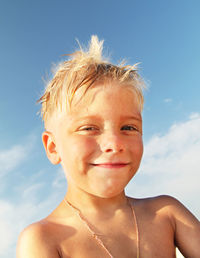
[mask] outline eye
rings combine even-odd
[[[135,131],[138,131],[137,127],[130,125],[126,125],[122,127],[121,130]]]
[[[82,134],[96,134],[99,130],[99,128],[95,126],[90,125],[86,126],[88,125],[84,126],[83,126],[78,129],[78,131]]]
[[[84,131],[90,131],[99,130],[97,128],[93,127],[84,127],[79,130]]]

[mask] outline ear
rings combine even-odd
[[[43,131],[42,137],[42,141],[48,158],[51,162],[52,164],[56,164],[55,165],[60,163],[61,161],[61,159],[58,152],[57,153],[56,144],[54,138],[52,134],[53,133],[51,133],[47,131],[45,131],[44,133]]]

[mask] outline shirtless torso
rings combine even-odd
[[[200,241],[199,237],[200,233],[200,228],[198,220],[183,206],[179,202],[172,198],[167,196],[159,196],[161,197],[142,199],[129,199],[133,205],[137,220],[139,235],[139,258],[154,258],[158,257],[167,258],[175,258],[175,246],[177,245],[187,257],[191,257],[195,258],[199,257],[197,252],[191,250],[200,246]],[[20,258],[28,257],[47,258],[95,258],[110,257],[98,242],[97,242],[84,224],[73,210],[68,207],[63,201],[54,212],[45,219],[30,226],[22,233],[18,247],[18,253]],[[87,216],[87,220],[91,222],[93,231],[99,234],[99,237],[114,258],[126,258],[137,257],[137,231],[133,216],[130,207],[127,207],[123,210],[119,210],[112,214],[100,218],[91,214]],[[26,245],[26,250],[20,251],[22,245]],[[187,242],[189,238],[193,239],[192,243]]]

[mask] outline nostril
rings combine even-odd
[[[111,148],[107,149],[106,148],[105,152],[113,152]]]
[[[109,153],[108,152],[116,153],[121,152],[124,150],[121,148],[109,148],[105,149],[105,152]]]
[[[109,135],[108,137],[108,134],[106,138],[105,136],[100,143],[101,149],[103,152],[108,153],[118,153],[123,151],[125,146],[124,142],[117,136],[113,135]]]

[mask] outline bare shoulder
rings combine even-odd
[[[199,222],[197,218],[183,205],[180,201],[173,197],[168,195],[163,195],[155,197],[151,198],[143,199],[147,206],[153,210],[157,211],[162,210],[167,213],[171,220],[174,220],[175,225],[176,224],[181,221],[184,222],[184,221],[195,226],[199,226]]]
[[[135,199],[135,204],[141,209],[139,210],[147,211],[148,209],[149,214],[161,214],[167,216],[174,225],[174,227],[176,230],[180,227],[180,223],[190,225],[191,228],[199,229],[200,222],[198,220],[182,203],[175,198],[171,196],[165,195],[160,195],[162,196],[158,196],[149,198],[139,199]]]
[[[177,199],[171,196],[167,195],[161,195],[157,196],[144,198],[131,198],[133,201],[139,205],[146,205],[144,206],[149,205],[147,206],[152,207],[156,206],[155,207],[159,206],[160,207],[164,205],[164,206],[170,204],[177,202],[180,202]]]
[[[188,215],[194,217],[190,211],[179,201],[175,198],[171,196],[167,195],[159,195],[161,196],[152,197],[141,199],[132,199],[132,200],[135,204],[137,206],[141,209],[147,210],[148,209],[149,211],[156,212],[162,211],[166,213],[167,215],[172,217],[176,219],[176,218],[182,214],[183,215]]]
[[[135,208],[136,212],[142,223],[147,223],[154,221],[155,225],[154,223],[155,229],[161,230],[160,229],[160,227],[164,225],[165,226],[165,230],[170,227],[172,232],[176,231],[175,230],[175,224],[173,216],[174,211],[173,213],[174,207],[179,206],[179,202],[174,198],[170,196],[165,195],[161,195],[163,196],[159,196],[139,199],[132,199],[132,202]]]
[[[35,257],[42,258],[54,258],[60,257],[58,247],[57,249],[57,244],[52,238],[52,234],[50,234],[50,233],[52,229],[52,223],[45,219],[30,225],[23,230],[20,235],[18,240],[17,249],[17,258],[31,258]]]
[[[179,249],[185,257],[192,257],[194,258],[199,257],[200,251],[200,223],[198,219],[180,202],[176,198],[166,195],[162,195],[164,196],[159,196],[151,198],[141,199],[135,199],[134,201],[136,208],[139,211],[141,216],[146,217],[150,220],[158,222],[160,218],[165,218],[162,220],[162,224],[167,221],[169,226],[171,224],[172,226],[175,244]],[[156,228],[157,224],[154,224],[155,228]],[[158,218],[157,220],[154,218]]]

